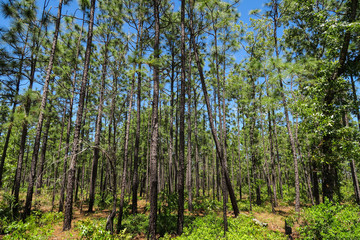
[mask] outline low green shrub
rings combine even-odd
[[[132,239],[132,235],[128,233],[127,232],[126,228],[122,230],[119,234],[113,234],[113,235],[108,231],[105,230],[106,220],[106,218],[104,218],[92,220],[90,218],[86,218],[88,219],[78,221],[76,224],[76,228],[78,228],[80,232],[80,235],[81,239],[101,240],[114,239],[112,240],[119,239],[126,239],[124,240]]]
[[[35,210],[32,215],[27,218],[25,222],[21,221],[15,221],[11,222],[5,227],[4,232],[6,234],[3,239],[48,239],[51,235],[54,230],[53,227],[54,223],[60,222],[63,217],[63,213],[58,213],[50,212],[42,214],[41,212]]]
[[[229,218],[228,221],[229,230],[226,234],[225,239],[237,240],[244,239],[287,239],[284,235],[279,232],[274,232],[270,230],[266,227],[262,227],[254,223],[251,216],[240,215],[236,218]],[[198,217],[194,220],[192,224],[185,228],[183,234],[176,239],[217,239],[224,238],[223,223],[223,219],[215,214],[211,214],[204,217]],[[170,236],[166,234],[165,239],[171,238]]]
[[[137,214],[135,215],[130,215],[126,217],[126,218],[122,220],[122,226],[127,229],[127,232],[134,234],[146,233],[148,230],[149,223],[149,219],[148,215],[142,214]]]
[[[301,236],[305,239],[360,239],[360,209],[358,206],[350,205],[343,205],[336,203],[336,204],[326,201],[325,203],[318,205],[314,206],[303,211],[303,222],[298,229]]]

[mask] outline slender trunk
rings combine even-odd
[[[79,148],[80,132],[83,114],[84,107],[84,103],[86,91],[86,87],[88,80],[88,75],[90,60],[94,21],[95,5],[96,0],[91,0],[90,15],[90,19],[87,39],[87,43],[85,55],[85,59],[83,75],[81,85],[79,100],[76,122],[75,121],[74,137],[72,149],[71,154],[71,159],[68,177],[68,180],[66,196],[65,209],[63,229],[65,231],[71,228],[72,215],[73,199],[73,194],[75,178],[76,160]]]
[[[109,33],[106,38],[106,40],[104,48],[104,57],[102,67],[102,75],[100,89],[100,96],[98,108],[98,112],[96,122],[96,127],[94,145],[93,158],[91,174],[90,182],[89,201],[88,212],[92,212],[95,199],[95,186],[97,177],[97,173],[99,154],[99,149],[101,134],[102,117],[104,97],[105,83],[107,72],[108,55]]]
[[[192,187],[192,164],[191,153],[192,149],[191,145],[191,134],[192,130],[191,121],[191,50],[189,50],[189,73],[188,77],[187,86],[188,104],[187,102],[188,108],[188,118],[187,123],[188,127],[187,148],[187,180],[188,200],[188,207],[190,212],[192,212],[193,208],[192,202],[193,198]]]
[[[195,130],[194,134],[195,140],[194,138],[195,150],[195,177],[196,193],[196,197],[199,197],[200,182],[199,169],[199,159],[198,140],[198,136],[197,117],[197,98],[196,89],[194,85],[193,89],[194,93],[194,98],[193,96],[194,102],[194,126]],[[202,188],[205,189],[205,186]],[[204,179],[203,180],[204,182]]]
[[[157,178],[157,156],[159,123],[158,114],[159,92],[159,66],[154,64],[153,69],[153,79],[154,83],[153,90],[153,94],[151,124],[152,124],[151,129],[152,129],[150,151],[150,205],[149,228],[149,234],[151,239],[156,240],[156,232],[157,210],[157,197],[158,193],[157,186],[158,179]],[[159,8],[162,0],[153,0],[154,10],[155,23],[154,50],[154,58],[156,61],[159,60],[160,52],[160,17]]]
[[[138,72],[137,94],[137,114],[136,119],[137,123],[136,128],[136,133],[134,151],[134,166],[133,170],[132,189],[132,214],[136,214],[137,212],[137,195],[139,183],[138,170],[139,161],[140,141],[140,136],[141,118],[141,114],[140,116],[141,110],[141,80],[142,82],[141,72]],[[141,70],[141,64],[139,64],[139,70]]]
[[[26,35],[25,42],[25,43],[21,51],[21,54],[19,66],[19,71],[17,75],[15,91],[13,99],[13,104],[12,111],[10,117],[10,123],[5,139],[3,150],[1,157],[0,164],[0,187],[1,189],[3,183],[2,179],[5,160],[6,159],[7,151],[11,134],[14,120],[14,115],[16,111],[17,103],[17,99],[19,92],[20,88],[20,84],[23,73],[23,68],[25,57],[25,52],[27,44],[28,38],[28,30]]]
[[[58,176],[58,168],[60,159],[61,151],[63,136],[64,129],[66,116],[66,105],[65,103],[63,114],[61,126],[61,133],[59,142],[58,151],[56,159],[56,163],[54,167],[55,168],[54,175],[53,191],[52,196],[52,206],[51,211],[53,211],[54,207],[55,198],[56,188],[56,184]]]
[[[40,194],[43,182],[44,169],[46,152],[47,150],[47,145],[49,132],[51,120],[52,120],[50,116],[48,116],[48,119],[45,125],[45,129],[43,139],[43,143],[41,151],[40,160],[40,164],[37,175],[36,188],[36,194]],[[51,106],[49,112],[50,115],[51,110]]]
[[[192,4],[190,1],[190,25],[192,44],[194,51],[195,58],[197,65],[201,82],[202,88],[203,91],[208,114],[211,131],[214,139],[216,148],[216,152],[220,160],[224,175],[226,183],[227,189],[229,193],[231,201],[235,216],[239,215],[239,210],[237,204],[234,192],[223,156],[221,152],[221,147],[216,130],[214,124],[213,117],[206,85],[204,76],[203,71],[202,64],[199,57],[197,46],[195,42],[193,25],[192,12]]]
[[[281,96],[283,104],[284,111],[286,123],[289,139],[290,142],[292,155],[294,163],[295,183],[295,211],[298,212],[300,211],[300,193],[299,184],[300,184],[299,180],[298,165],[296,149],[295,143],[293,135],[291,128],[288,110],[287,101],[286,97],[284,92],[283,81],[281,77],[281,72],[280,68],[275,66],[279,75],[279,82],[281,91]],[[277,32],[278,22],[277,24],[278,18],[278,5],[277,0],[275,0],[274,9],[274,32],[273,34],[275,47],[276,57],[279,58],[279,52],[277,40]]]
[[[240,143],[241,145],[240,138],[240,109],[238,105],[237,110],[237,120],[238,136],[238,152],[239,170],[238,179],[239,183],[239,187],[240,201],[242,198],[242,180],[241,159],[241,154]]]
[[[174,131],[173,127],[174,115],[174,91],[175,71],[175,52],[173,44],[171,44],[171,59],[172,57],[171,64],[172,62],[171,67],[170,88],[170,124],[169,128],[170,134],[169,147],[168,151],[169,159],[169,178],[168,176],[169,182],[168,181],[169,186],[169,194],[173,193],[173,180],[174,176],[173,169],[173,145]]]
[[[72,128],[73,108],[74,101],[75,95],[75,89],[77,73],[77,68],[78,68],[77,64],[75,64],[73,72],[72,86],[72,92],[71,92],[69,109],[68,118],[67,129],[66,138],[65,142],[66,142],[64,158],[63,165],[63,174],[62,178],[60,196],[59,203],[59,207],[58,211],[61,212],[63,211],[65,196],[66,187],[67,179],[67,164],[69,156],[70,142],[71,132]],[[85,10],[83,13],[82,25],[77,43],[76,52],[76,59],[78,59],[80,51],[80,46],[82,35],[85,19]]]
[[[44,114],[47,98],[48,91],[52,69],[54,62],[56,47],[59,32],[60,28],[61,14],[63,0],[59,0],[59,3],[56,23],[53,41],[51,51],[49,62],[47,69],[46,76],[44,84],[43,89],[42,99],[40,107],[40,112],[36,129],[36,133],[33,151],[32,156],[31,168],[30,173],[26,199],[24,211],[24,219],[30,215],[33,193],[33,188],[35,183],[36,177],[36,169],[40,144]]]
[[[244,141],[245,155],[247,167],[247,175],[248,187],[249,209],[250,213],[252,210],[252,199],[251,184],[250,171],[250,167],[248,153],[247,143],[246,138],[246,134],[244,134]],[[243,119],[243,127],[245,131],[245,119]]]
[[[272,109],[273,122],[274,129],[273,131],[275,139],[276,153],[277,164],[278,172],[278,176],[279,190],[281,198],[283,199],[283,192],[282,179],[282,175],[280,163],[280,158],[278,142],[278,138],[276,122],[275,117],[274,109]]]
[[[120,202],[118,219],[117,226],[117,233],[119,233],[121,229],[121,226],[123,214],[124,201],[125,195],[126,180],[126,176],[128,168],[128,161],[129,149],[128,151],[129,145],[129,135],[131,119],[132,101],[134,89],[135,77],[135,73],[134,73],[130,91],[127,115],[127,118],[125,128],[124,150],[124,156],[123,169],[121,181],[121,191]]]
[[[181,48],[180,46],[181,54],[181,84],[180,103],[179,107],[180,113],[179,111],[180,116],[179,147],[179,156],[178,163],[179,163],[177,176],[178,180],[178,184],[177,188],[178,194],[178,207],[177,228],[177,234],[181,235],[183,231],[184,217],[184,177],[185,145],[185,138],[184,134],[185,130],[185,86],[186,85],[185,80],[186,76],[185,75],[186,68],[185,63],[186,58],[185,47],[185,0],[181,0]]]

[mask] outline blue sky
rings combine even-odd
[[[260,0],[242,0],[237,4],[239,12],[241,13],[241,20],[245,22],[247,22],[249,18],[248,14],[250,10],[255,9],[263,9],[264,3],[268,1]],[[72,15],[75,11],[77,7],[77,0],[73,0],[66,6],[64,6],[63,10],[63,14],[68,15]],[[48,9],[51,8],[51,11],[56,11],[58,5],[58,1],[56,0],[50,0]],[[9,21],[5,19],[3,15],[0,15],[0,26],[2,27],[6,27],[9,23]],[[41,8],[42,8],[44,0],[37,0],[37,5]],[[180,1],[178,0],[177,1],[173,1],[176,5],[180,3]],[[80,18],[81,13],[79,12],[78,13]],[[1,1],[6,2],[6,0]]]

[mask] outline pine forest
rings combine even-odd
[[[356,0],[93,0],[0,0],[0,239],[293,239],[360,239],[360,112],[359,108],[360,66],[360,2]]]

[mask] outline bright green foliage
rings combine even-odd
[[[123,227],[126,228],[126,231],[132,234],[136,234],[135,235],[143,232],[144,234],[147,230],[149,225],[149,218],[147,215],[143,214],[137,214],[135,215],[131,215],[124,219],[122,222]]]
[[[360,217],[359,215],[360,209],[358,206],[334,204],[327,201],[324,203],[304,210],[304,222],[298,230],[301,235],[304,239],[360,239]]]
[[[27,218],[25,222],[21,221],[17,221],[11,222],[3,229],[5,234],[9,234],[2,239],[47,239],[51,237],[53,230],[54,232],[53,226],[55,223],[59,223],[63,218],[63,214],[61,213],[50,212],[42,214],[41,212],[35,212]]]
[[[284,235],[279,232],[273,232],[265,227],[262,227],[253,222],[252,217],[244,215],[241,215],[236,218],[229,219],[229,230],[226,235],[225,239],[229,239],[233,240],[238,239],[286,239]],[[224,234],[223,229],[223,223],[222,218],[215,215],[207,215],[206,217],[202,217],[196,218],[194,222],[188,227],[184,229],[184,233],[176,239],[218,239],[222,238]]]
[[[89,218],[87,218],[76,223],[76,227],[80,230],[80,235],[81,239],[107,240],[108,239],[132,239],[132,235],[128,234],[126,229],[123,229],[120,233],[116,235],[112,235],[110,232],[105,230],[106,219],[104,218],[96,220],[92,220]]]

